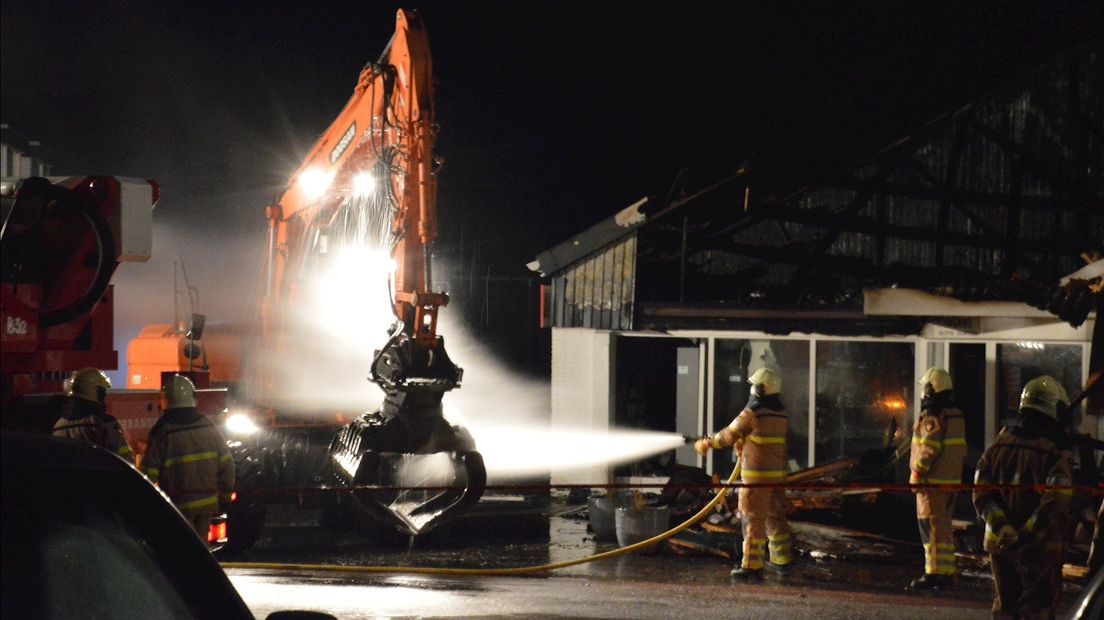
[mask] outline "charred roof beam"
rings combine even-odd
[[[951,205],[957,202],[953,198],[954,192],[949,190],[956,187],[962,152],[965,144],[966,126],[972,114],[970,107],[955,116],[952,131],[952,142],[944,175],[942,187],[944,195],[940,200],[940,205],[937,215],[937,230],[941,237],[936,243],[936,268],[942,268],[945,263],[945,238],[947,231]]]
[[[794,208],[776,208],[760,216],[766,219],[797,224],[828,228],[839,226],[846,232],[869,234],[904,240],[939,243],[985,249],[1007,250],[1024,245],[1031,247],[1031,253],[1062,255],[1069,254],[1068,242],[1062,239],[1044,238],[1017,239],[999,235],[981,235],[952,232],[941,232],[929,228],[882,223],[879,219],[861,215],[838,215],[828,212]],[[817,253],[814,245],[810,253]]]
[[[706,249],[725,252],[769,262],[792,265],[812,270],[886,282],[899,282],[926,286],[935,285],[941,282],[975,279],[980,282],[990,280],[991,277],[963,267],[953,267],[937,269],[898,264],[883,268],[879,267],[867,258],[837,255],[822,255],[806,248],[801,244],[793,244],[786,246],[767,246],[718,240]]]
[[[893,151],[888,153],[878,167],[869,184],[859,188],[855,197],[843,208],[836,212],[837,221],[831,225],[828,231],[816,240],[811,250],[811,254],[827,256],[827,251],[845,230],[843,220],[858,213],[863,207],[867,205],[876,192],[876,188],[900,163],[913,152],[914,144],[912,140],[906,140],[897,144]],[[816,265],[801,265],[788,281],[788,288],[799,289],[806,278],[816,269]],[[774,209],[762,209],[769,212]]]
[[[826,183],[822,188],[856,191],[871,189],[878,193],[920,200],[941,201],[946,198],[950,199],[953,206],[980,225],[984,226],[981,219],[967,210],[966,205],[974,204],[984,206],[1001,207],[1010,205],[1013,201],[1020,200],[1023,207],[1039,210],[1079,213],[1084,210],[1104,208],[1104,201],[1096,200],[1087,201],[1068,198],[1025,195],[1019,198],[1013,194],[990,192],[981,192],[957,188],[949,189],[941,186],[931,187],[917,184],[894,182],[873,183],[869,181],[850,179],[840,179]],[[990,228],[993,233],[998,232]]]
[[[988,139],[1007,152],[1017,157],[1022,167],[1044,182],[1048,183],[1055,194],[1063,194],[1067,184],[1058,171],[1031,156],[1027,149],[1011,137],[1003,134],[976,119],[971,119],[969,126],[980,135]],[[1088,209],[1089,205],[1079,201],[1074,201],[1075,205],[1081,209]]]
[[[1001,233],[985,220],[972,211],[960,200],[953,199],[957,194],[941,181],[935,177],[932,173],[915,155],[907,161],[918,175],[931,185],[930,189],[940,193],[940,201],[947,200],[949,204],[961,213],[972,223],[991,235],[1000,235]]]

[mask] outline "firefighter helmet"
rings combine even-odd
[[[928,391],[927,385],[931,385],[931,393],[938,393],[953,389],[952,378],[945,369],[937,367],[931,367],[926,371],[918,382],[923,387],[925,392]]]
[[[1062,385],[1054,377],[1044,375],[1031,380],[1024,386],[1020,400],[1020,409],[1030,408],[1039,411],[1056,420],[1059,420],[1059,402],[1063,408],[1068,405],[1069,399]]]
[[[777,372],[765,367],[757,369],[749,378],[748,381],[752,386],[752,392],[760,396],[764,396],[781,393],[781,379]]]
[[[106,401],[106,390],[111,387],[110,381],[103,372],[95,368],[87,367],[73,373],[67,383],[66,388],[66,395],[102,404]]]
[[[162,385],[161,392],[163,409],[167,410],[180,408],[195,407],[197,403],[194,385],[191,380],[184,376],[179,374],[174,374]]]

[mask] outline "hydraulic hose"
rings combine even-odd
[[[96,265],[94,274],[88,286],[78,299],[63,307],[48,309],[39,308],[39,326],[49,327],[65,323],[88,313],[102,297],[108,286],[116,265],[116,255],[114,237],[107,222],[99,212],[70,190],[53,184],[43,177],[32,177],[25,180],[16,194],[16,202],[12,209],[13,214],[23,201],[41,199],[44,205],[54,202],[59,210],[74,212],[86,221],[92,233],[92,238],[96,248]],[[38,223],[41,227],[41,214]]]
[[[663,541],[686,529],[707,516],[725,496],[730,488],[740,476],[742,462],[738,459],[725,485],[720,488],[713,499],[689,519],[665,532],[648,539],[616,549],[569,561],[524,567],[482,569],[474,568],[422,567],[383,566],[347,566],[304,564],[235,562],[220,562],[222,568],[261,569],[299,571],[316,571],[366,573],[395,573],[462,576],[511,576],[532,574],[564,568],[598,560],[612,558],[639,550]]]

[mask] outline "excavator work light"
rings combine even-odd
[[[320,169],[316,168],[311,168],[301,173],[298,181],[305,196],[309,199],[314,200],[322,197],[328,188],[332,180],[332,176]]]
[[[258,427],[248,415],[240,413],[234,413],[227,417],[225,423],[226,430],[231,434],[236,435],[249,435],[257,432]]]
[[[355,195],[359,197],[366,197],[374,194],[376,187],[376,179],[369,173],[363,172],[356,175],[353,180],[353,190]]]

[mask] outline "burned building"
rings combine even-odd
[[[1104,260],[1104,59],[1098,45],[1045,65],[1019,83],[942,116],[869,158],[800,189],[746,167],[702,184],[683,179],[667,196],[642,200],[538,256],[529,266],[546,278],[542,298],[543,324],[552,330],[552,425],[593,427],[636,426],[698,435],[727,424],[747,400],[746,376],[761,364],[781,370],[792,427],[789,449],[792,469],[816,465],[881,444],[888,426],[908,427],[920,402],[916,381],[929,365],[946,366],[955,378],[958,401],[968,416],[968,442],[975,453],[992,440],[1005,417],[1015,412],[1022,383],[1044,372],[1058,378],[1073,395],[1102,363],[1101,329],[1096,327]],[[606,471],[553,472],[553,482],[591,482],[605,478]],[[1101,436],[1101,417],[1079,414],[1074,424],[1095,437]],[[682,448],[677,460],[689,464],[701,463],[690,448]],[[721,454],[706,469],[727,473]]]

